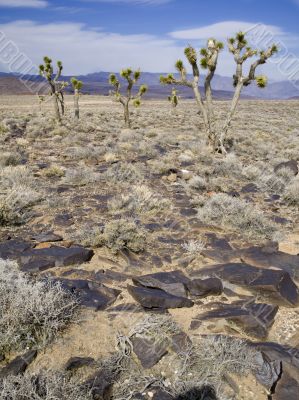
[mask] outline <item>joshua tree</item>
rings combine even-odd
[[[124,108],[124,115],[125,125],[128,129],[131,127],[129,105],[132,99],[135,107],[140,107],[141,98],[146,92],[149,88],[145,85],[140,85],[138,93],[134,97],[132,94],[132,89],[134,85],[139,79],[142,73],[138,70],[134,72],[129,68],[126,69],[124,69],[120,72],[120,76],[126,80],[127,82],[126,96],[122,95],[120,92],[121,87],[120,83],[115,74],[110,74],[109,79],[109,83],[114,86],[114,90],[110,92],[114,97],[114,99],[122,104]]]
[[[83,83],[84,82],[80,81],[74,77],[70,79],[73,87],[74,93],[74,112],[75,118],[79,119],[79,102],[80,90],[82,89]]]
[[[162,84],[177,85],[183,85],[192,88],[201,114],[202,114],[205,128],[208,138],[208,143],[212,146],[214,150],[221,150],[222,153],[226,153],[224,143],[241,94],[242,88],[256,81],[257,85],[262,88],[266,86],[267,80],[266,76],[256,76],[256,69],[260,64],[265,64],[270,57],[278,51],[277,46],[273,45],[264,51],[259,51],[251,49],[248,45],[243,32],[238,32],[235,37],[228,39],[228,49],[233,54],[236,65],[236,72],[233,78],[233,82],[235,91],[227,117],[223,125],[217,128],[213,108],[211,84],[217,65],[219,53],[223,48],[223,44],[214,39],[208,39],[206,48],[201,49],[200,53],[201,57],[200,62],[201,67],[207,70],[204,86],[205,96],[205,102],[199,90],[199,64],[196,50],[192,46],[188,46],[185,50],[185,56],[192,67],[193,75],[193,79],[188,80],[186,69],[182,60],[176,62],[175,66],[180,75],[180,79],[176,79],[172,73],[165,77],[161,76],[160,80]],[[243,71],[243,65],[245,61],[255,55],[257,59],[251,65],[247,76]]]
[[[40,75],[44,77],[48,81],[50,88],[50,94],[53,98],[55,117],[58,122],[61,122],[61,115],[64,115],[64,95],[63,93],[64,89],[68,84],[67,82],[59,81],[63,68],[61,60],[57,62],[57,71],[55,76],[52,64],[52,60],[46,56],[44,59],[44,63],[39,66]]]
[[[172,107],[172,113],[176,114],[176,108],[178,104],[179,96],[177,94],[177,90],[174,88],[173,88],[170,96],[168,96],[168,99]]]

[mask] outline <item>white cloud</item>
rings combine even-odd
[[[18,7],[31,8],[44,8],[48,6],[48,2],[44,0],[0,0],[0,7],[10,7],[14,8]]]
[[[174,40],[159,38],[155,36],[143,34],[127,35],[105,32],[98,29],[91,29],[80,23],[59,23],[41,24],[31,21],[16,21],[5,24],[0,24],[0,31],[5,32],[6,38],[13,41],[18,47],[23,52],[37,65],[41,63],[43,56],[47,55],[56,60],[61,59],[64,65],[64,73],[69,74],[82,74],[99,71],[117,71],[124,67],[129,66],[136,68],[140,67],[144,71],[155,72],[171,70],[176,59],[182,52],[183,48],[178,46]],[[1,66],[1,50],[0,52],[0,70]]]
[[[183,39],[190,40],[194,39],[203,40],[210,38],[211,36],[219,39],[223,39],[229,37],[233,35],[239,31],[247,31],[259,24],[255,23],[241,21],[224,21],[204,26],[197,28],[175,31],[171,32],[170,35],[172,38],[179,39]],[[282,30],[278,27],[269,25],[262,25],[264,26],[275,35],[279,35],[283,34]]]
[[[174,62],[179,58],[184,58],[183,50],[186,44],[190,41],[196,48],[200,48],[205,40],[212,35],[220,39],[230,36],[233,32],[250,27],[251,23],[235,21],[235,25],[229,24],[225,22],[199,28],[196,33],[189,34],[190,30],[179,32],[185,32],[184,34],[171,32],[168,36],[160,37],[145,34],[127,35],[102,31],[99,27],[92,28],[80,23],[52,23],[44,24],[31,21],[16,21],[0,25],[0,70],[9,70],[9,64],[4,62],[1,39],[1,31],[5,34],[7,40],[12,40],[22,52],[30,58],[34,64],[39,65],[46,54],[55,60],[62,59],[64,66],[64,73],[68,75],[77,74],[75,75],[101,71],[118,71],[122,68],[128,66],[150,72],[174,71]],[[217,73],[223,75],[230,76],[234,73],[235,65],[232,55],[225,49],[220,55]],[[277,60],[275,64],[272,60],[260,69],[258,73],[267,73],[271,79],[285,79]],[[283,42],[289,36],[278,27],[273,27],[279,38],[284,38]],[[281,57],[292,53],[290,48],[286,46],[279,56]],[[265,47],[259,43],[255,47]],[[271,44],[273,39],[271,35]]]

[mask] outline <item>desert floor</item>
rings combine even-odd
[[[125,337],[132,346],[132,369],[109,389],[110,399],[166,399],[183,398],[264,400],[293,399],[299,392],[299,304],[296,283],[299,279],[299,180],[297,164],[299,153],[299,101],[241,101],[230,131],[228,155],[213,154],[207,146],[201,118],[193,101],[181,101],[174,115],[167,101],[144,101],[139,109],[131,109],[132,128],[124,129],[122,106],[108,98],[87,95],[80,98],[80,121],[73,120],[73,97],[66,97],[66,114],[60,126],[53,121],[51,101],[40,104],[35,96],[7,96],[0,98],[0,258],[15,258],[21,269],[33,277],[58,281],[83,299],[77,317],[50,343],[39,349],[37,356],[27,369],[29,375],[48,368],[63,371],[70,357],[90,357],[95,360],[72,372],[80,383],[103,368],[103,363],[119,349],[120,337]],[[213,386],[216,393],[182,398],[183,394],[200,383]],[[220,127],[230,103],[218,100],[214,105]],[[5,355],[2,368],[20,352],[15,351]],[[175,347],[173,343],[176,334],[186,341]],[[147,363],[156,356],[154,366],[144,367]],[[251,353],[252,359],[241,358],[244,352]],[[200,279],[217,278],[207,282],[208,289]],[[199,368],[210,369],[208,374],[199,373]],[[62,252],[76,248],[76,255]],[[82,256],[80,249],[94,252]],[[141,280],[141,275],[156,274]],[[181,369],[182,359],[188,367]],[[275,378],[274,363],[279,370]],[[160,273],[178,271],[172,275]],[[255,356],[258,366],[252,364]]]

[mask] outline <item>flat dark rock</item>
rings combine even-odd
[[[49,233],[42,233],[32,236],[32,239],[40,243],[49,242],[58,242],[63,240],[63,238],[59,235],[56,234],[52,232],[47,232]]]
[[[56,216],[54,220],[54,224],[61,226],[66,226],[64,227],[71,226],[73,223],[74,225],[74,222],[71,214],[65,213],[64,214],[60,214]]]
[[[274,320],[278,310],[278,306],[276,306],[260,303],[238,301],[231,304],[218,303],[217,307],[212,309],[197,316],[195,320],[201,321],[205,321],[213,319],[224,319],[227,321],[235,323],[238,326],[247,334],[253,337],[264,339],[268,337],[268,333],[274,322]]]
[[[221,280],[217,278],[209,278],[204,280],[200,279],[195,279],[187,283],[186,286],[191,295],[201,297],[206,297],[211,295],[215,295],[217,296],[223,293],[223,285]]]
[[[180,297],[169,294],[162,290],[158,289],[140,287],[136,287],[128,285],[128,290],[132,297],[145,308],[149,308],[150,309],[154,308],[163,309],[174,308],[191,307],[195,304],[190,300],[184,297]]]
[[[183,331],[181,332],[176,334],[172,336],[171,341],[172,339],[172,350],[176,352],[178,354],[180,354],[187,351],[192,345],[192,342],[188,335],[184,332]]]
[[[280,305],[297,306],[299,302],[298,292],[298,288],[291,278],[288,272],[280,270],[264,269],[243,263],[229,263],[225,264],[220,264],[212,266],[196,271],[193,275],[217,277],[223,281],[227,281],[235,285],[244,287],[253,292],[257,293],[267,300],[268,302]]]
[[[280,377],[282,372],[282,364],[280,360],[270,360],[267,355],[261,352],[255,352],[255,365],[254,374],[258,382],[266,388],[270,392]]]
[[[60,282],[63,288],[69,291],[79,298],[80,304],[86,307],[90,308],[94,308],[96,311],[105,309],[105,308],[114,303],[118,296],[121,292],[118,290],[110,288],[104,285],[99,283],[86,280],[79,280],[63,279],[57,278],[59,279],[53,279],[54,282]]]
[[[288,272],[290,275],[296,279],[299,279],[299,256],[286,253],[277,250],[272,252],[267,251],[267,248],[263,247],[254,246],[244,249],[240,250],[241,259],[245,262],[256,266],[266,268],[273,267],[281,269]]]
[[[162,391],[161,389],[159,390],[154,393],[153,400],[174,400],[174,397],[173,397],[168,393],[164,391]]]
[[[133,346],[133,350],[140,362],[143,368],[147,369],[151,368],[159,362],[163,356],[167,353],[167,349],[168,345],[167,341],[157,341],[154,339],[151,340],[147,338],[142,337],[134,336],[131,340]]]
[[[279,170],[283,168],[287,168],[291,170],[293,172],[294,176],[298,175],[298,164],[296,160],[293,159],[286,162],[282,162],[278,164],[274,167],[274,172],[278,172]]]
[[[286,364],[282,363],[282,376],[277,382],[274,393],[271,400],[299,400],[299,371],[295,371],[290,369]]]
[[[35,359],[37,355],[37,351],[35,350],[29,350],[29,351],[22,355],[17,357],[0,370],[0,379],[7,378],[5,377],[11,376],[15,376],[24,373],[31,362]]]
[[[18,255],[18,260],[20,264],[22,270],[29,272],[38,272],[52,267],[56,267],[67,266],[77,264],[81,264],[90,260],[94,253],[92,250],[87,249],[83,247],[76,246],[68,248],[54,246],[49,248],[27,250],[22,253]]]
[[[248,344],[256,350],[261,352],[267,356],[268,360],[273,361],[277,360],[289,364],[299,370],[299,347],[294,347],[283,345],[273,342],[251,342]]]
[[[112,392],[112,387],[113,385],[111,377],[107,376],[107,373],[103,370],[99,370],[85,381],[83,385],[85,387],[89,390],[89,392],[94,400],[108,400],[111,398]]]
[[[175,296],[186,297],[185,284],[189,282],[189,278],[184,275],[182,271],[176,270],[178,271],[164,272],[150,274],[132,278],[133,283],[136,285],[145,287],[152,288],[160,289]]]
[[[242,186],[241,192],[244,193],[254,193],[258,192],[258,188],[256,184],[252,183],[250,183],[248,184],[243,187]]]
[[[11,239],[0,243],[0,258],[5,259],[14,259],[18,256],[17,255],[31,248],[32,244],[27,242]]]
[[[84,366],[88,366],[94,363],[95,360],[93,358],[89,357],[71,357],[67,362],[65,366],[65,369],[68,370],[72,370],[84,367]]]

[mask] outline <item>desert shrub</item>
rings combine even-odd
[[[65,183],[68,184],[75,186],[84,186],[92,182],[95,182],[98,178],[97,174],[93,172],[94,171],[90,168],[82,165],[80,168],[74,169],[67,169],[65,173],[64,180]]]
[[[167,208],[171,208],[171,202],[163,197],[159,194],[153,192],[150,188],[145,185],[141,185],[139,186],[134,186],[129,194],[123,194],[113,199],[108,202],[108,208],[112,213],[127,212],[141,214],[155,214]]]
[[[199,254],[206,248],[206,244],[205,240],[201,239],[197,239],[199,240],[191,240],[187,242],[186,242],[181,245],[184,250],[191,255],[194,255]]]
[[[5,194],[0,194],[0,225],[15,225],[20,224],[30,217],[30,207],[37,203],[41,199],[41,195],[34,190],[25,186],[21,185],[19,186],[15,186],[5,192]]]
[[[30,216],[30,207],[37,203],[42,197],[40,193],[36,191],[36,183],[34,178],[28,168],[24,166],[7,166],[7,167],[0,169],[0,186],[2,190],[0,196],[0,225],[15,224],[21,223]]]
[[[221,395],[223,382],[227,373],[233,373],[241,376],[245,376],[255,369],[256,365],[256,353],[248,348],[245,342],[241,339],[222,336],[207,336],[196,339],[187,350],[183,350],[179,355],[181,360],[177,376],[178,376],[175,386],[177,392],[179,396],[191,390],[200,389],[207,385],[215,390],[215,394]]]
[[[254,165],[248,165],[243,168],[242,173],[245,178],[251,181],[257,179],[261,174],[262,173],[260,168],[258,166]]]
[[[117,163],[108,168],[104,175],[105,178],[108,183],[118,184],[119,183],[136,183],[140,182],[144,179],[144,175],[142,167],[140,164],[122,163]]]
[[[216,161],[215,167],[214,168],[214,172],[216,175],[223,176],[240,176],[242,171],[242,164],[235,154],[228,154],[224,159]]]
[[[14,166],[19,164],[21,162],[22,158],[20,154],[16,152],[4,152],[0,154],[0,167],[5,167],[10,165]]]
[[[66,152],[68,156],[72,159],[79,160],[89,160],[95,158],[97,159],[101,157],[105,151],[105,149],[100,147],[98,147],[91,145],[86,145],[88,146],[80,147],[80,146],[68,148]]]
[[[54,127],[56,128],[52,130],[51,134],[54,136],[66,136],[71,132],[66,128],[68,127],[62,126],[57,126],[59,127]]]
[[[31,173],[29,169],[25,166],[20,165],[16,166],[10,166],[12,165],[0,169],[0,184],[1,188],[10,188],[20,186],[24,186],[31,187],[35,186],[34,178]]]
[[[205,179],[199,176],[193,176],[188,182],[188,186],[199,191],[205,190],[207,187],[207,183]]]
[[[0,354],[15,350],[22,350],[28,347],[42,347],[54,339],[58,331],[64,328],[73,317],[77,306],[77,302],[73,296],[63,290],[59,284],[38,280],[33,280],[23,273],[19,271],[16,263],[11,261],[5,261],[0,259],[0,299],[1,303],[0,316]]]
[[[258,186],[263,190],[268,192],[272,192],[281,194],[283,193],[285,189],[287,184],[294,178],[294,175],[292,171],[288,168],[280,168],[276,173],[272,172],[269,173],[265,172],[260,174],[256,181]]]
[[[295,178],[286,188],[285,192],[283,197],[286,202],[291,205],[298,205],[299,203],[299,179],[297,178]]]
[[[157,159],[151,160],[148,161],[148,164],[153,174],[163,174],[176,167],[176,154],[172,153],[165,154],[167,155],[162,156]]]
[[[236,229],[244,234],[245,236],[255,238],[271,238],[276,231],[276,224],[267,219],[261,210],[258,209],[251,204],[241,199],[229,196],[228,194],[218,193],[209,198],[202,208],[200,208],[198,214],[201,221],[216,226],[230,227]]]
[[[117,253],[119,251],[123,249],[128,249],[134,252],[138,252],[143,251],[145,247],[146,239],[144,231],[132,220],[124,219],[119,219],[107,223],[104,228],[103,232],[100,239],[102,244],[105,245],[112,250],[113,253]]]
[[[43,371],[43,373],[36,375],[32,375],[28,373],[24,375],[10,376],[1,381],[0,382],[0,398],[7,400],[23,400],[27,399],[36,400],[87,400],[93,398],[86,388],[80,385],[76,381],[72,380],[67,376],[57,372]]]
[[[2,123],[0,125],[0,135],[4,134],[8,132],[8,128]]]
[[[42,175],[46,177],[63,177],[65,173],[64,169],[56,165],[52,165],[52,166],[43,170],[42,171]]]

